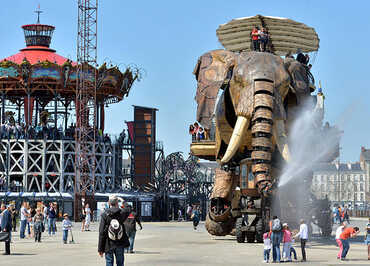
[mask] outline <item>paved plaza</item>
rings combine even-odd
[[[190,222],[164,222],[162,223],[143,223],[144,231],[138,231],[135,246],[136,254],[125,254],[125,265],[171,266],[176,265],[263,265],[262,260],[263,249],[262,244],[237,244],[233,236],[221,237],[215,237],[208,234],[202,222],[198,230],[194,231]],[[97,252],[98,224],[94,224],[91,232],[82,232],[78,230],[80,224],[75,224],[73,232],[76,244],[63,244],[59,222],[57,235],[50,237],[44,234],[42,243],[36,243],[31,239],[20,240],[18,231],[13,238],[13,243],[11,247],[12,255],[8,256],[0,255],[0,265],[9,266],[23,265],[28,266],[42,266],[105,265],[105,259],[99,257]],[[287,265],[369,265],[367,258],[367,248],[363,242],[363,231],[360,236],[352,242],[347,261],[343,262],[336,260],[337,249],[334,239],[312,239],[309,243],[307,251],[309,261],[305,263],[297,262],[290,263]],[[357,219],[353,222],[363,230],[366,223],[366,219]],[[4,243],[0,243],[0,253],[4,253]],[[295,245],[299,260],[300,258],[300,247]]]

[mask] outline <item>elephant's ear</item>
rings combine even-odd
[[[197,63],[193,72],[198,82],[196,97],[196,100],[198,105],[197,110],[197,120],[205,129],[210,129],[218,93],[224,82],[227,76],[229,69],[233,66],[235,58],[235,54],[231,52],[223,50],[214,50],[203,55],[199,58]]]
[[[291,80],[292,80],[291,84],[294,89],[294,93],[296,94],[298,102],[297,104],[301,103],[304,99],[306,96],[310,95],[309,80],[308,76],[307,71],[304,65],[293,59],[286,59],[284,63],[286,68],[291,76]]]

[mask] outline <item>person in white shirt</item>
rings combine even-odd
[[[20,237],[21,239],[25,238],[25,231],[27,223],[27,220],[29,216],[29,213],[26,207],[27,207],[27,203],[25,202],[23,202],[23,205],[20,211],[20,217],[21,215],[20,224]]]
[[[336,235],[335,239],[337,244],[339,248],[339,252],[337,256],[337,259],[341,259],[342,251],[343,251],[343,247],[342,243],[340,239],[340,236],[347,224],[348,223],[344,222],[337,228],[336,233]]]
[[[294,238],[299,237],[301,241],[301,245],[302,259],[301,261],[306,261],[306,254],[305,249],[306,243],[308,239],[308,227],[304,220],[302,219],[301,218],[300,225],[300,229],[298,233],[294,236]]]
[[[48,208],[46,204],[43,204],[44,208],[43,206],[43,214],[44,220],[43,222],[45,226],[48,225]]]
[[[270,252],[272,247],[271,240],[268,234],[269,233],[264,233],[263,237],[264,245],[264,260],[263,262],[267,263],[269,262]]]
[[[91,209],[89,208],[89,204],[86,204],[85,207],[85,216],[86,214],[85,223],[85,231],[90,231],[89,227],[91,220]]]

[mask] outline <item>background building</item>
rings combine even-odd
[[[363,147],[361,147],[360,159],[360,163],[362,170],[363,168],[365,172],[367,177],[365,185],[367,189],[366,198],[366,200],[369,204],[370,202],[370,149],[366,149]]]
[[[361,147],[360,162],[350,163],[340,163],[336,162],[328,164],[318,164],[313,171],[312,192],[319,198],[323,198],[327,196],[329,200],[335,203],[347,204],[351,206],[362,208],[368,207],[370,203],[370,149],[366,149]]]

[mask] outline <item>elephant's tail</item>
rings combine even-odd
[[[273,112],[273,100],[274,82],[267,80],[254,80],[254,110],[252,120],[252,145],[253,149],[251,157],[252,159],[252,171],[255,177],[255,183],[260,191],[270,184],[271,184],[271,178],[270,174],[271,164],[272,142]]]

